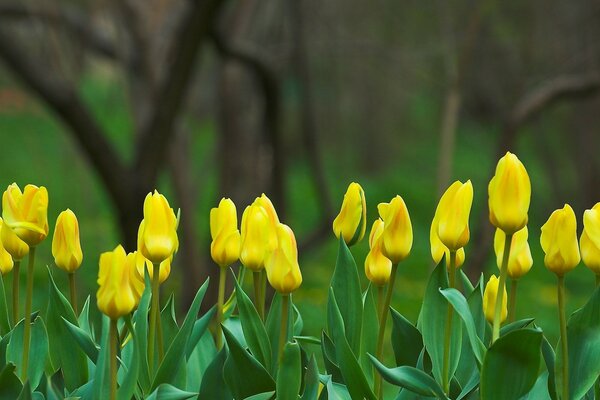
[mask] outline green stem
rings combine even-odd
[[[34,271],[35,247],[30,247],[27,277],[27,285],[26,300],[24,326],[23,349],[21,371],[22,382],[26,382],[27,378],[30,346],[31,326],[31,317],[32,299],[33,285]]]
[[[221,325],[223,321],[223,308],[225,292],[227,272],[227,268],[222,267],[220,268],[219,285],[218,295],[217,314],[216,344],[217,349],[220,350],[223,344],[222,341],[222,327]]]
[[[76,316],[78,315],[77,304],[77,300],[76,289],[74,273],[69,273],[68,276],[69,277],[70,295],[71,304],[74,312]]]
[[[159,305],[159,310],[157,318],[157,336],[158,358],[158,365],[160,365],[161,364],[164,357],[164,343],[163,339],[162,322],[160,311],[160,307]]]
[[[384,286],[382,285],[377,287],[377,296],[378,300],[377,305],[377,312],[378,320],[380,324],[379,329],[380,333],[382,328],[381,325],[383,315],[384,299]],[[374,390],[375,394],[380,398],[380,390],[382,381],[380,375],[377,370],[373,368],[373,372]]]
[[[561,400],[569,400],[569,377],[568,354],[568,347],[567,332],[565,308],[565,302],[564,275],[558,275],[558,306],[561,338],[562,364],[562,392],[563,392]]]
[[[280,365],[283,356],[283,352],[284,346],[287,341],[288,331],[287,333],[288,323],[289,305],[290,295],[288,294],[286,295],[282,295],[282,311],[280,325],[280,332],[278,352],[278,360]]]
[[[117,320],[115,319],[111,319],[110,324],[110,384],[110,400],[116,400],[117,388],[117,341],[118,337]]]
[[[596,274],[598,275],[595,275],[595,281],[596,287],[600,286],[600,274]],[[15,265],[16,267],[16,262]]]
[[[511,280],[511,285],[509,301],[508,320],[508,322],[514,322],[516,315],[516,306],[517,290],[518,280],[514,279]]]
[[[150,321],[148,337],[148,360],[150,371],[154,371],[154,358],[155,342],[157,323],[157,319],[159,315],[159,282],[160,264],[156,263],[153,266],[153,270],[151,292],[152,296],[151,298]]]
[[[495,308],[494,312],[492,342],[493,344],[499,337],[501,320],[501,314],[504,297],[505,285],[507,274],[509,257],[513,234],[506,234],[504,248],[499,281],[497,292]]]
[[[266,293],[267,287],[267,279],[266,270],[263,268],[261,271],[260,276],[261,280],[260,303],[260,307],[262,311],[262,314],[264,317],[265,313]]]
[[[19,321],[19,299],[20,277],[20,268],[21,260],[14,260],[13,275],[12,298],[12,309],[13,323],[15,327]]]
[[[443,389],[446,394],[449,394],[450,383],[449,364],[451,341],[452,332],[453,308],[449,302],[448,304],[447,311],[447,315],[445,327],[443,360],[442,371]],[[448,268],[449,276],[449,287],[454,289],[456,278],[456,251],[450,251]]]
[[[258,313],[261,320],[264,321],[264,310],[261,306],[261,275],[261,271],[253,271],[253,275],[254,297],[254,303],[256,307]]]

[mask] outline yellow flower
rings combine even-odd
[[[514,153],[507,152],[505,156],[500,159],[497,165],[494,177],[491,180],[488,187],[489,201],[489,217],[492,224],[503,231],[508,234],[516,232],[522,229],[528,223],[528,211],[530,203],[531,193],[531,186],[528,174],[524,166]]]
[[[57,266],[67,272],[72,273],[79,268],[83,260],[83,256],[80,242],[78,221],[76,216],[69,208],[60,214],[57,219],[53,237],[52,248],[52,252]]]
[[[404,200],[399,196],[395,196],[390,203],[380,203],[378,206],[379,215],[383,220],[384,224],[382,236],[382,252],[392,263],[396,264],[408,257],[410,253],[413,241],[413,235],[410,217]]]
[[[3,223],[0,229],[0,237],[2,244],[4,248],[12,257],[14,261],[19,261],[23,259],[29,252],[29,246],[16,235],[10,227]]]
[[[261,196],[255,199],[254,204],[260,205],[266,212],[271,222],[274,226],[280,222],[278,216],[274,207],[270,199],[263,193]]]
[[[144,283],[145,269],[147,269],[149,273],[150,280],[154,279],[153,278],[153,264],[147,259],[138,251],[132,253],[135,255],[135,261],[134,265],[137,272],[136,275],[139,282]],[[171,270],[172,256],[159,264],[159,283],[161,284],[169,277]]]
[[[131,263],[127,263],[129,274],[129,281],[131,290],[135,300],[135,304],[134,309],[138,305],[145,287],[144,274],[144,266],[148,264],[151,270],[152,264],[137,251],[135,251],[130,254],[132,254],[135,262]],[[169,263],[169,273],[170,271],[170,260],[165,260],[160,266],[159,278],[163,278],[163,264]],[[164,281],[168,275],[167,273],[162,281]],[[140,263],[141,265],[141,276],[140,273]],[[151,277],[152,272],[150,272]]]
[[[508,267],[508,276],[512,279],[517,280],[527,273],[533,265],[533,261],[528,241],[528,230],[526,225],[524,228],[514,233],[512,238],[509,256]],[[502,230],[498,228],[495,233],[494,242],[494,248],[496,255],[497,265],[499,269],[502,263],[506,234]]]
[[[366,230],[366,201],[364,192],[362,188],[358,183],[352,182],[345,193],[341,208],[339,213],[333,222],[333,230],[338,240],[341,235],[348,246],[355,244],[363,238]]]
[[[459,181],[454,182],[446,191],[442,196],[437,207],[434,218],[438,237],[443,244],[450,250],[457,250],[463,247],[468,243],[470,235],[469,228],[469,218],[473,197],[473,188],[470,180],[463,184]]]
[[[575,215],[571,207],[567,203],[563,208],[554,211],[551,215],[546,223],[542,226],[540,240],[542,248],[545,253],[544,262],[546,267],[551,271],[558,275],[563,275],[576,267],[580,260],[580,256],[577,238],[577,224]]]
[[[489,279],[487,283],[484,291],[483,302],[483,308],[486,319],[491,323],[493,323],[497,296],[498,290],[499,282],[498,278],[493,274]],[[507,295],[506,288],[504,288],[504,292],[502,304],[502,309],[500,319],[500,324],[506,320],[508,312],[507,307]]]
[[[286,295],[296,290],[302,284],[302,276],[299,267],[298,260],[297,245],[293,231],[286,225],[279,223],[276,228],[276,233],[278,240],[277,246],[273,252],[268,255],[265,265],[268,280],[270,284],[278,293]]]
[[[4,275],[10,272],[13,268],[14,262],[13,264],[13,259],[10,253],[6,251],[1,241],[0,244],[0,275]],[[0,217],[0,229],[4,227],[3,221]]]
[[[174,254],[178,249],[177,222],[177,218],[165,197],[155,190],[153,194],[149,193],[146,197],[144,203],[144,218],[140,225],[138,235],[138,250],[148,259],[153,263],[160,263]]]
[[[210,212],[210,228],[212,240],[211,247],[211,255],[214,261],[221,267],[226,267],[238,260],[240,253],[240,233],[237,227],[237,214],[235,205],[232,200],[223,198],[220,202],[218,208],[212,208]]]
[[[263,206],[265,203],[257,198],[251,205],[246,208],[242,216],[241,227],[241,243],[240,260],[245,267],[255,271],[259,271],[263,269],[267,255],[274,250],[277,245],[276,227],[279,222],[276,214],[271,205],[271,211]]]
[[[48,197],[48,193],[45,187],[38,187],[30,184],[25,186],[23,193],[17,184],[13,182],[5,191],[2,198],[2,216],[6,225],[12,229],[18,237],[31,247],[35,246],[45,239],[48,234],[49,229],[47,217]]]
[[[392,263],[382,252],[384,228],[384,223],[381,219],[377,219],[373,224],[369,238],[370,250],[365,260],[365,274],[370,281],[376,285],[381,286],[389,282],[392,267]]]
[[[600,203],[596,203],[592,209],[587,210],[584,212],[583,221],[584,228],[580,240],[581,257],[585,265],[597,275],[600,275]]]
[[[122,246],[119,245],[115,250],[101,254],[100,259],[98,280],[99,288],[97,292],[97,305],[100,311],[114,320],[122,316],[129,314],[136,306],[136,299],[131,287],[131,269],[135,263],[135,255],[132,253],[126,254]]]

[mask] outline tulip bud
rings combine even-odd
[[[0,241],[0,275],[4,275],[8,273],[12,270],[14,265],[12,256],[6,250]],[[4,225],[3,221],[0,217],[0,230]]]
[[[60,214],[57,219],[53,237],[52,250],[56,266],[71,274],[80,267],[83,257],[79,235],[79,228],[78,221],[74,213],[69,208]]]
[[[567,203],[563,208],[554,211],[541,229],[540,243],[545,254],[544,261],[546,267],[551,271],[560,276],[570,271],[576,267],[580,261],[580,256],[577,238],[577,224],[575,215],[571,207]]]
[[[469,228],[469,218],[473,197],[473,188],[470,180],[463,184],[459,181],[454,182],[446,191],[442,196],[439,202],[435,213],[434,220],[436,227],[437,235],[444,246],[451,250],[457,251],[468,243],[470,235]]]
[[[348,246],[355,244],[363,238],[366,230],[366,201],[364,192],[361,186],[354,182],[349,185],[344,197],[341,208],[339,213],[333,222],[333,230],[338,240],[341,235]]]
[[[134,308],[138,306],[140,300],[143,293],[145,287],[144,272],[144,266],[150,263],[150,267],[152,266],[150,262],[143,257],[138,251],[135,251],[130,254],[133,254],[134,262],[132,263],[127,263],[128,268],[129,272],[129,281],[131,290],[135,300],[135,304]],[[162,278],[162,268],[163,264],[169,262],[166,260],[161,263],[161,268],[160,272],[159,277]],[[142,269],[141,276],[139,271],[140,263],[141,259],[141,267]],[[167,278],[165,277],[163,281]],[[169,269],[170,271],[170,264]]]
[[[259,271],[263,269],[267,255],[275,249],[277,245],[276,227],[279,222],[277,216],[274,212],[274,209],[271,209],[273,213],[261,205],[265,203],[257,198],[254,203],[247,207],[242,215],[241,228],[241,241],[240,260],[245,267],[255,271]],[[267,198],[268,203],[267,208],[270,203]]]
[[[255,199],[254,203],[262,207],[266,212],[271,222],[274,226],[280,222],[278,216],[271,200],[263,193],[261,196]]]
[[[296,240],[293,231],[286,225],[279,223],[276,228],[276,233],[278,240],[277,246],[273,252],[268,255],[265,265],[268,280],[271,286],[280,294],[286,295],[296,290],[302,284],[302,277],[299,266]]]
[[[16,235],[10,227],[3,222],[0,229],[0,237],[2,244],[4,248],[12,257],[13,261],[19,261],[23,259],[29,252],[29,246]]]
[[[527,273],[533,265],[533,261],[528,241],[528,230],[526,225],[524,228],[513,234],[509,256],[508,267],[507,273],[510,278],[514,280],[517,280]],[[496,229],[494,240],[494,248],[496,255],[497,264],[498,268],[501,268],[504,250],[506,235],[501,229]]]
[[[491,180],[488,187],[489,199],[489,217],[492,224],[506,233],[510,234],[520,230],[528,223],[528,211],[530,203],[531,193],[531,186],[528,174],[524,166],[514,153],[507,152],[505,156],[500,159],[497,165],[494,177]]]
[[[136,299],[131,287],[130,277],[132,268],[135,263],[135,255],[132,253],[126,254],[122,246],[119,245],[115,250],[101,254],[100,259],[98,280],[99,288],[97,292],[97,305],[100,311],[114,320],[131,312],[136,305]]]
[[[7,188],[2,197],[2,216],[6,225],[11,228],[18,237],[31,247],[35,246],[45,239],[48,234],[49,229],[47,217],[48,197],[48,193],[45,187],[38,187],[30,184],[25,186],[23,193],[17,184],[13,183]]]
[[[441,258],[445,256],[445,257],[448,268],[449,266],[449,262],[450,252],[448,248],[441,242],[437,234],[437,221],[433,220],[430,231],[430,237],[431,253],[433,261],[437,264],[443,259]],[[462,266],[464,262],[466,257],[464,248],[461,248],[456,251],[456,263],[455,268],[458,268]]]
[[[220,202],[218,208],[212,208],[210,214],[210,228],[212,240],[211,247],[211,255],[214,261],[221,267],[226,267],[238,260],[240,253],[240,233],[237,227],[237,218],[236,207],[232,200],[223,198]]]
[[[384,285],[389,282],[392,268],[392,262],[382,254],[383,241],[382,234],[384,234],[384,223],[381,219],[377,219],[373,224],[369,238],[370,250],[365,260],[365,273],[368,279],[374,284],[380,286]]]
[[[483,302],[483,308],[486,319],[491,323],[493,323],[498,290],[499,282],[498,278],[493,274],[489,279],[487,283],[484,291]],[[508,312],[507,305],[507,295],[506,288],[504,288],[504,292],[502,304],[502,309],[500,317],[500,324],[506,320]]]
[[[600,203],[596,203],[593,208],[584,212],[583,220],[584,228],[580,240],[581,257],[585,265],[593,272],[597,275],[600,275]]]
[[[137,251],[132,253],[135,255],[135,263],[136,274],[137,280],[143,284],[145,281],[145,271],[147,268],[151,282],[153,278],[153,264],[147,259],[138,251]],[[161,284],[169,277],[171,270],[172,256],[159,264],[159,284]]]
[[[177,218],[173,210],[164,196],[155,190],[154,193],[149,193],[146,197],[144,203],[144,218],[140,225],[138,233],[138,250],[148,259],[153,263],[160,263],[174,254],[178,249],[177,222]]]
[[[395,196],[390,203],[380,203],[378,206],[380,217],[383,219],[384,225],[382,236],[382,252],[392,263],[396,264],[408,257],[411,250],[413,239],[412,225],[408,211],[404,201],[400,196]]]

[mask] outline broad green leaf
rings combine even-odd
[[[96,363],[99,351],[99,349],[87,332],[77,326],[73,324],[63,317],[63,321],[70,335],[75,341],[80,348],[87,356],[92,362]]]
[[[131,358],[129,363],[123,362],[121,364],[121,370],[125,371],[123,380],[120,383],[117,394],[117,398],[120,400],[129,400],[132,398],[135,391],[138,379],[141,361],[141,353],[146,352],[146,349],[141,347],[141,344],[136,335],[131,321],[131,317],[129,315],[125,317],[125,325],[129,332],[132,336],[132,340],[126,345],[127,348],[131,348]],[[122,349],[122,358],[124,361],[123,354],[126,349]]]
[[[321,345],[321,340],[316,337],[312,336],[295,336],[292,338],[301,344],[304,344]]]
[[[377,289],[370,285],[363,296],[363,316],[361,340],[362,341],[359,358],[362,370],[364,371],[368,381],[371,385],[372,383],[373,374],[372,365],[366,354],[376,352],[378,329],[379,324],[377,308],[375,303],[373,291]]]
[[[32,397],[32,392],[31,385],[29,380],[27,380],[24,385],[18,397],[17,396],[17,400],[33,400]]]
[[[148,325],[148,316],[151,299],[151,281],[147,270],[146,268],[144,277],[145,281],[145,287],[139,302],[137,309],[134,314],[133,319],[135,335],[139,343],[140,349],[147,349]],[[139,354],[140,358],[140,368],[138,376],[139,384],[144,395],[150,392],[151,378],[150,376],[149,365],[146,351],[143,351]]]
[[[529,400],[546,399],[549,397],[548,388],[548,378],[549,376],[547,370],[537,378],[536,382],[531,390],[527,394],[523,396],[520,400]]]
[[[160,384],[145,400],[184,400],[192,398],[197,396],[197,393],[183,391],[171,385],[167,384]]]
[[[481,400],[494,400],[517,399],[529,392],[536,382],[540,363],[542,334],[541,330],[528,328],[513,331],[499,338],[488,350],[485,355],[481,371],[481,379],[480,386]]]
[[[188,362],[186,364],[186,375],[187,379],[186,386],[186,390],[193,391],[199,391],[205,372],[217,354],[215,343],[211,333],[206,330],[196,345],[191,353],[187,358]]]
[[[107,359],[110,357],[109,350],[109,328],[110,322],[109,317],[102,315],[102,319],[101,350],[99,354],[94,375],[92,387],[90,388],[92,395],[92,399],[103,400],[109,398],[110,386],[108,368],[110,361]]]
[[[518,329],[521,329],[529,326],[534,320],[534,318],[527,318],[521,320],[515,321],[504,326],[500,328],[500,334],[501,336]]]
[[[318,368],[316,360],[313,354],[309,360],[304,379],[304,391],[302,395],[301,400],[317,400],[319,391],[319,381]]]
[[[7,364],[0,372],[0,395],[5,399],[14,399],[18,397],[22,389],[22,385],[19,379],[15,374],[16,373],[14,364]]]
[[[94,339],[94,335],[92,327],[90,323],[89,317],[90,297],[89,295],[85,301],[78,317],[77,321],[78,321],[77,325],[87,333],[89,334],[92,339]]]
[[[268,313],[265,326],[271,346],[272,360],[278,360],[278,345],[281,328],[281,314],[282,310],[281,305],[281,295],[277,293],[274,294]],[[293,324],[292,317],[292,307],[289,307],[287,332],[291,333]],[[276,363],[272,363],[271,373],[274,375],[276,372]],[[290,295],[290,303],[292,303],[292,295]],[[236,335],[236,337],[240,337]]]
[[[296,335],[300,335],[302,332],[304,325],[302,317],[296,305],[291,302],[292,308],[292,314],[294,318],[293,323],[293,329],[292,331],[294,336]],[[291,300],[291,296],[290,294],[290,298]]]
[[[216,355],[204,373],[200,387],[198,399],[225,400],[231,400],[232,396],[224,380],[224,375],[223,370],[225,361],[227,356],[227,352],[225,346]]]
[[[179,330],[177,323],[175,309],[174,296],[172,293],[169,297],[167,302],[163,308],[160,313],[160,317],[161,325],[163,333],[163,343],[164,349],[168,349],[176,335]]]
[[[447,399],[442,389],[432,377],[421,370],[410,366],[402,366],[394,368],[387,368],[374,357],[370,355],[371,360],[377,370],[385,380],[394,385],[402,387],[417,394],[428,397],[437,397],[441,399]]]
[[[390,307],[392,320],[392,329],[391,340],[397,366],[407,365],[410,366],[415,366],[423,347],[423,340],[421,334],[414,325],[394,309]]]
[[[9,332],[11,328],[9,320],[9,316],[7,303],[5,290],[4,287],[4,277],[0,273],[0,336],[4,336]]]
[[[31,324],[30,350],[29,365],[27,371],[27,376],[33,387],[37,387],[43,375],[48,356],[48,338],[45,325],[41,317],[37,317]],[[23,318],[14,329],[7,347],[7,361],[17,365],[22,365],[23,347],[23,336],[24,320]]]
[[[246,398],[245,400],[269,400],[274,399],[275,391],[269,391],[271,392],[267,392],[254,395]]]
[[[470,335],[466,333],[463,337],[458,367],[455,373],[455,377],[462,386],[462,390],[459,397],[463,398],[469,395],[473,382],[477,386],[479,382],[479,371],[480,365],[477,361],[471,346],[472,340]],[[468,306],[474,323],[478,338],[483,341],[485,339],[488,328],[488,324],[483,311],[483,287],[485,284],[482,273],[476,286],[467,297]]]
[[[206,314],[199,319],[195,321],[190,337],[186,346],[186,357],[189,358],[194,350],[197,346],[201,339],[205,334],[208,327],[213,317],[216,312],[216,308],[214,305]],[[214,347],[214,341],[213,344]]]
[[[462,285],[464,293],[471,294],[475,289],[469,278],[462,269],[458,269],[457,274],[460,281]]]
[[[555,355],[554,350],[546,338],[547,337],[543,337],[542,342],[542,353],[546,366],[548,374],[547,383],[548,392],[552,400],[556,400],[558,399],[556,391],[555,372]]]
[[[324,383],[326,389],[327,399],[330,400],[353,400],[346,386],[339,383],[333,381],[329,375]],[[323,398],[323,396],[323,390],[321,398]]]
[[[297,342],[287,342],[284,347],[283,355],[279,364],[276,383],[277,400],[297,400],[299,394],[301,383],[302,370],[300,352],[300,348]]]
[[[358,355],[360,350],[361,341],[360,337],[362,328],[362,300],[360,282],[357,267],[354,259],[348,247],[340,236],[339,245],[339,250],[335,268],[331,281],[331,285],[344,323],[347,340],[354,354]],[[330,330],[332,321],[328,320],[328,326]],[[334,336],[330,331],[330,336]]]
[[[335,346],[325,331],[322,331],[322,335],[321,346],[323,357],[324,362],[327,373],[331,375],[333,380],[337,382],[342,382],[343,380],[337,361],[335,350]]]

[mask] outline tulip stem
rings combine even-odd
[[[216,346],[219,351],[222,347],[222,327],[221,325],[224,319],[223,316],[223,308],[225,292],[227,272],[227,268],[221,266],[220,270],[218,295],[217,314],[216,341]]]
[[[280,365],[283,356],[283,352],[284,346],[287,341],[288,333],[288,323],[289,305],[290,295],[289,294],[285,295],[282,295],[282,311],[280,325],[280,334],[278,352],[278,360]]]
[[[151,287],[151,300],[150,321],[148,337],[148,361],[151,372],[154,370],[154,359],[155,341],[157,325],[157,319],[159,316],[159,283],[160,263],[153,263],[153,271]]]
[[[558,275],[558,283],[557,287],[558,291],[558,306],[561,338],[562,364],[562,396],[561,400],[569,400],[569,377],[568,354],[568,347],[567,332],[565,308],[565,298],[564,275]]]
[[[452,305],[448,302],[447,312],[447,316],[445,328],[442,373],[443,389],[446,394],[449,394],[450,383],[449,370],[449,364],[451,341],[452,331],[453,309]],[[451,250],[449,256],[448,273],[449,271],[449,287],[454,289],[456,278],[456,251]]]
[[[264,301],[262,304],[263,306],[261,306],[262,297],[262,282],[261,275],[262,271],[253,271],[253,275],[254,297],[254,302],[259,316],[262,322],[264,319]]]
[[[508,322],[514,322],[516,315],[516,308],[517,290],[518,280],[514,279],[511,280],[511,285],[509,303],[510,303],[508,313]]]
[[[501,314],[504,298],[505,286],[508,268],[508,264],[513,234],[506,234],[501,267],[497,294],[494,312],[492,342],[493,343],[499,338],[501,319]]]
[[[391,302],[397,272],[398,264],[393,264],[385,298],[384,303],[381,305],[379,322],[380,320],[379,328],[376,351],[376,358],[381,361],[383,350],[383,345],[388,312]],[[380,400],[382,397],[382,392],[383,388],[381,379],[381,375],[377,374],[374,387],[377,396]]]
[[[377,307],[377,314],[380,326],[379,325],[378,340],[379,338],[379,333],[382,329],[381,324],[383,316],[384,298],[384,286],[382,285],[377,287],[377,296],[378,300]],[[375,368],[373,370],[374,391],[377,397],[377,398],[381,398],[381,392],[380,394],[382,380],[379,374]],[[379,350],[379,346],[378,344],[377,350]],[[375,354],[378,356],[379,358],[379,354]]]
[[[20,268],[21,260],[15,260],[13,270],[12,302],[12,306],[13,326],[17,326],[19,319],[19,299],[20,277]]]
[[[74,312],[76,316],[78,315],[77,304],[77,300],[76,289],[74,273],[68,273],[69,282],[70,290],[70,298],[72,307]]]
[[[117,319],[110,319],[110,328],[109,332],[110,340],[110,399],[115,400],[117,392],[117,344],[118,336]]]
[[[30,247],[28,268],[27,275],[27,286],[24,325],[23,348],[21,371],[22,382],[26,382],[27,378],[30,346],[31,326],[31,317],[32,299],[33,285],[34,271],[35,247]]]

